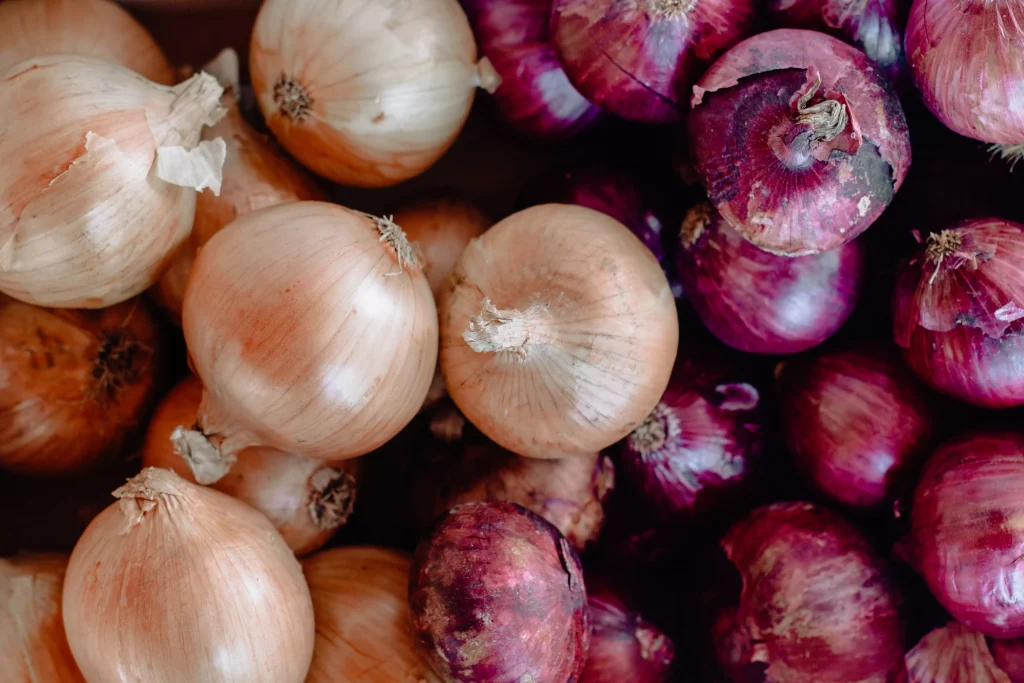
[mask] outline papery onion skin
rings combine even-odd
[[[173,70],[154,39],[131,15],[109,0],[8,0],[0,5],[0,72],[26,59],[52,54],[73,54],[112,60],[157,83],[172,85],[176,80]]]
[[[1015,522],[1022,502],[1018,487],[1024,485],[1024,435],[1010,432],[981,432],[958,437],[944,444],[930,457],[914,493],[911,512],[910,556],[916,569],[922,573],[935,597],[959,623],[993,637],[1010,638],[1024,636],[1024,599],[1021,594],[1024,583],[1024,568],[1017,560],[1024,545],[1024,532]]]
[[[1010,683],[1024,683],[1024,639],[1001,640],[997,639],[988,639],[988,646],[996,663],[1002,671],[1006,673],[1009,678]]]
[[[647,123],[663,123],[680,119],[685,111],[689,88],[700,73],[721,53],[753,32],[756,6],[751,0],[702,0],[696,3],[679,0],[554,0],[552,11],[552,35],[559,57],[571,81],[587,99],[617,116]]]
[[[484,680],[496,683],[516,683],[524,680],[577,681],[586,659],[591,634],[582,567],[570,544],[549,522],[514,504],[497,502],[473,502],[456,506],[443,515],[417,547],[410,575],[409,592],[414,637],[421,654],[444,680],[454,683],[473,683]]]
[[[61,611],[62,588],[68,556],[56,554],[23,554],[8,559],[0,558],[0,670],[4,671],[5,680],[17,683],[24,681],[32,683],[85,683],[72,655],[65,637]]]
[[[588,601],[591,623],[591,639],[588,659],[579,683],[619,683],[623,681],[633,681],[637,683],[666,683],[669,679],[669,670],[675,655],[675,645],[667,635],[628,607],[619,595],[607,589],[590,592]]]
[[[808,503],[779,503],[759,508],[732,527],[720,544],[744,580],[738,606],[723,612],[716,627],[718,655],[736,683],[745,681],[735,673],[761,666],[767,679],[797,683],[846,683],[850,681],[889,683],[903,673],[903,619],[900,612],[900,599],[888,577],[886,565],[859,531],[830,511]]]
[[[326,5],[315,0],[269,0],[263,3],[254,29],[250,51],[250,68],[254,90],[268,125],[282,145],[305,166],[334,182],[363,187],[381,187],[397,184],[426,170],[452,145],[468,115],[481,76],[476,66],[476,46],[467,18],[456,0],[425,0],[397,3],[380,0],[339,0]]]
[[[853,241],[821,254],[790,258],[769,253],[748,242],[724,220],[720,213],[703,202],[691,209],[683,222],[676,254],[676,271],[686,296],[707,328],[723,343],[744,352],[764,354],[794,354],[816,346],[832,336],[847,321],[860,299],[866,275],[866,257],[863,243]]]
[[[582,96],[570,82],[556,56],[550,33],[551,0],[461,0],[473,29],[481,54],[488,57],[503,81],[493,93],[499,118],[513,130],[533,139],[556,142],[566,140],[590,128],[601,119],[601,111]]]
[[[907,683],[1016,683],[998,665],[987,645],[985,636],[954,622],[927,633],[906,655]]]
[[[310,587],[317,627],[317,640],[307,683],[334,683],[341,674],[347,683],[441,683],[417,653],[409,629],[408,587],[411,561],[408,555],[393,550],[371,547],[346,547],[322,551],[302,561],[304,574]]]
[[[862,52],[823,33],[796,29],[780,29],[756,35],[729,50],[704,75],[693,89],[692,110],[687,122],[696,168],[714,206],[739,233],[760,248],[785,256],[799,256],[833,250],[863,232],[879,217],[901,185],[912,160],[907,124],[897,96],[888,80]]]
[[[161,361],[159,329],[150,309],[139,298],[97,311],[52,309],[37,307],[0,295],[0,468],[31,475],[64,476],[80,474],[117,458],[122,447],[146,421],[155,398]]]
[[[922,380],[941,392],[968,403],[989,408],[1005,408],[1024,404],[1024,307],[1024,225],[995,218],[965,220],[928,238],[926,247],[901,269],[894,291],[892,312],[895,340],[904,350],[904,358]]]
[[[199,414],[199,425],[225,456],[256,444],[323,460],[349,459],[375,449],[399,432],[421,408],[432,378],[437,354],[437,314],[431,291],[401,231],[391,222],[322,202],[297,202],[268,208],[244,215],[214,236],[201,250],[190,275],[183,308],[183,327],[193,367],[206,389]]]
[[[626,435],[650,413],[667,385],[679,335],[677,315],[670,287],[657,261],[635,236],[613,218],[583,207],[549,204],[522,210],[495,225],[467,248],[455,269],[441,303],[441,367],[450,396],[468,420],[496,443],[522,456],[548,458],[597,452]]]
[[[92,521],[73,551],[67,568],[63,597],[64,624],[70,648],[89,683],[125,680],[126,675],[136,680],[268,683],[302,683],[308,670],[314,646],[314,616],[309,592],[298,561],[270,523],[258,512],[225,494],[188,483],[169,470],[148,468],[113,494],[119,499]]]

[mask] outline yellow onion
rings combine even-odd
[[[314,644],[314,617],[309,591],[296,558],[272,525],[259,512],[227,495],[188,482],[167,469],[149,468],[112,493],[118,500],[91,522],[70,556],[63,593],[64,625],[71,650],[88,683],[124,682],[301,683],[307,674]]]

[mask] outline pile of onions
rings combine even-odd
[[[1009,676],[999,665],[983,634],[970,630],[954,621],[927,634],[906,654],[907,683],[1019,683],[1019,679]]]
[[[788,257],[833,250],[866,230],[881,214],[904,180],[911,158],[908,129],[899,101],[889,81],[862,52],[826,34],[798,29],[781,29],[757,35],[732,48],[705,73],[693,90],[692,111],[688,119],[690,140],[697,170],[713,204],[742,236],[761,248]]]
[[[153,38],[131,15],[110,0],[8,0],[0,5],[0,71],[27,59],[53,54],[70,54],[107,59],[125,66],[154,82],[169,85],[175,81],[174,71]]]
[[[893,297],[893,322],[896,342],[903,348],[906,361],[923,380],[941,392],[975,405],[991,408],[1003,408],[1024,404],[1024,225],[1000,219],[968,219],[928,237],[924,250],[908,263],[900,273]]]
[[[587,600],[591,623],[591,639],[589,653],[580,683],[620,683],[627,681],[638,683],[666,683],[669,679],[669,670],[675,655],[675,645],[667,635],[655,626],[644,621],[641,616],[629,608],[618,594],[604,587],[590,593]]]
[[[411,637],[408,598],[410,558],[402,553],[375,547],[348,547],[324,551],[304,560],[302,565],[312,598],[316,622],[316,643],[307,683],[334,683],[343,675],[344,680],[362,683],[439,683],[437,679],[417,654]]]
[[[310,594],[299,563],[268,520],[247,505],[217,491],[188,483],[169,470],[149,468],[112,493],[118,499],[94,520],[77,544],[68,563],[63,595],[64,624],[70,648],[86,680],[205,681],[249,683],[300,683],[305,679],[314,649],[314,618]]]
[[[679,119],[686,108],[689,88],[700,73],[722,52],[750,34],[754,29],[755,3],[749,0],[554,0],[551,21],[551,31],[559,58],[571,81],[588,100],[618,116],[647,123],[660,123]]]
[[[388,219],[377,219],[339,206],[320,202],[295,202],[248,213],[212,237],[199,253],[190,276],[183,306],[183,328],[193,366],[204,387],[197,425],[210,441],[204,446],[198,432],[192,433],[193,448],[215,448],[227,459],[244,448],[259,445],[322,460],[348,459],[370,451],[396,435],[421,408],[433,375],[437,353],[437,314],[430,288],[401,229]]]
[[[783,429],[786,445],[812,486],[818,493],[848,506],[870,508],[891,504],[905,489],[930,451],[937,421],[925,391],[889,346],[860,345],[787,361],[778,368]]]
[[[149,308],[138,299],[95,311],[50,309],[31,306],[0,295],[0,468],[32,475],[75,475],[115,458],[134,431],[147,419],[155,394],[160,357],[158,326]]]
[[[556,56],[549,29],[553,0],[463,0],[462,5],[466,11],[482,54],[487,56],[502,81],[493,93],[499,117],[513,130],[539,140],[559,141],[567,139],[591,127],[600,117],[600,110],[585,99],[570,82]]]
[[[8,104],[0,112],[0,158],[21,160],[0,166],[0,291],[32,304],[96,309],[126,300],[154,283],[172,252],[186,239],[194,221],[196,191],[207,187],[218,193],[225,148],[223,141],[199,141],[202,127],[216,123],[222,113],[219,104],[222,89],[213,77],[201,73],[173,88],[159,86],[110,61],[62,55],[27,60],[0,75],[0,99]]]
[[[6,559],[0,558],[0,656],[0,670],[9,681],[29,681],[33,683],[85,683],[68,646],[62,621],[61,600],[64,577],[68,559],[65,555],[28,554]]]
[[[923,575],[935,597],[960,624],[997,638],[1024,637],[1024,566],[1019,562],[1020,548],[1024,541],[1024,529],[1017,521],[1021,515],[1022,499],[1020,487],[1024,487],[1024,434],[1007,432],[990,432],[964,435],[946,443],[930,457],[913,496],[911,514],[911,536],[907,545],[913,565]]]
[[[828,510],[806,503],[779,503],[757,509],[730,529],[721,546],[742,577],[743,585],[738,605],[722,611],[715,625],[716,652],[722,665],[735,683],[763,679],[800,683],[897,680],[903,669],[903,620],[900,613],[900,600],[887,574],[887,567],[859,531]],[[763,671],[761,678],[751,678],[754,671]]]
[[[744,239],[708,203],[701,203],[688,212],[682,224],[676,256],[676,271],[686,296],[708,329],[722,342],[744,352],[767,354],[793,354],[824,342],[845,323],[859,301],[866,275],[866,257],[860,241],[850,242],[824,253],[792,258],[771,254],[756,247]]]
[[[178,432],[182,425],[189,427],[195,424],[203,388],[195,377],[188,377],[176,386],[158,407],[149,425],[142,461],[144,467],[160,467],[170,469],[190,482],[205,484],[249,504],[268,518],[297,555],[302,556],[322,547],[348,519],[354,507],[360,461],[354,460],[336,463],[328,463],[265,447],[254,447],[243,450],[227,462],[215,451],[212,460],[201,460],[204,451],[192,452],[187,439]]]
[[[467,419],[499,445],[523,456],[548,458],[597,452],[630,433],[653,409],[668,383],[679,335],[677,315],[668,282],[651,252],[622,224],[599,212],[576,206],[549,204],[526,209],[506,218],[470,244],[457,265],[441,305],[441,367],[449,394]]]
[[[527,510],[510,503],[478,502],[459,505],[440,518],[431,533],[420,542],[414,557],[409,584],[413,632],[419,651],[443,680],[453,683],[473,683],[480,681],[578,681],[587,656],[590,637],[589,614],[581,564],[568,541],[552,525]]]
[[[253,87],[268,125],[282,145],[305,166],[334,182],[365,187],[390,186],[417,175],[432,165],[452,145],[467,117],[478,85],[493,91],[499,79],[486,59],[476,62],[476,47],[470,26],[457,0],[419,0],[407,4],[380,0],[341,0],[325,5],[315,0],[267,0],[262,6],[252,36],[250,65]]]

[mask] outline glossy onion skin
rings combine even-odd
[[[906,655],[907,683],[1018,683],[999,667],[982,634],[971,630],[955,622],[951,622],[945,626],[934,629],[923,637]]]
[[[1024,434],[991,432],[965,435],[947,442],[930,457],[914,493],[911,514],[911,556],[916,569],[923,574],[932,592],[947,611],[963,625],[996,638],[1024,637],[1024,567],[1017,560],[1024,546],[1024,533],[1015,522],[1021,506],[1020,486],[1024,486]]]
[[[449,393],[467,419],[498,444],[522,456],[548,458],[597,452],[631,432],[653,409],[668,383],[679,335],[675,305],[667,280],[650,251],[623,225],[599,212],[576,206],[549,204],[525,209],[501,221],[468,247],[454,270],[441,304],[441,367]],[[513,330],[522,322],[529,336],[511,350],[474,351],[464,337],[481,318],[486,301],[513,321]]]
[[[669,679],[669,670],[675,655],[675,646],[672,640],[657,627],[644,621],[642,617],[628,607],[618,595],[609,590],[603,589],[591,593],[588,602],[592,629],[589,656],[579,683],[621,683],[627,681],[635,683],[666,683]]]
[[[879,217],[903,181],[912,159],[907,124],[897,96],[888,80],[864,54],[830,35],[798,29],[780,29],[756,35],[727,51],[693,87],[692,111],[687,122],[696,168],[712,203],[741,235],[761,248],[788,257],[833,250],[863,232]],[[812,125],[797,123],[799,100],[813,92],[809,106],[833,100],[846,115],[847,124],[834,139],[812,142]]]
[[[963,221],[929,240],[928,246],[901,269],[893,295],[893,318],[895,341],[903,348],[906,361],[925,382],[943,393],[969,403],[988,408],[1005,408],[1024,404],[1024,308],[1024,225],[990,217]],[[934,256],[941,235],[960,242],[939,264]]]
[[[899,607],[900,600],[888,578],[886,565],[857,530],[829,510],[807,503],[779,503],[759,508],[731,528],[720,544],[742,577],[743,587],[738,606],[725,613],[716,628],[718,656],[736,683],[746,683],[737,673],[762,666],[767,679],[792,683],[847,683],[851,681],[890,683],[903,671],[903,622]]]
[[[412,565],[409,588],[413,630],[420,652],[443,679],[452,683],[518,683],[523,680],[578,681],[586,659],[590,637],[589,612],[580,561],[568,542],[552,525],[515,504],[490,502],[461,504],[445,514],[417,548]]]
[[[791,258],[768,253],[747,241],[723,219],[719,212],[705,204],[692,209],[684,222],[676,255],[676,271],[686,296],[707,328],[723,343],[744,352],[775,355],[798,353],[823,343],[844,324],[860,300],[866,274],[866,257],[863,245],[857,240],[823,253]]]
[[[927,106],[945,125],[961,135],[992,143],[1005,144],[1024,143],[1024,3],[1019,0],[914,0],[908,20],[905,45],[911,74]]]
[[[646,123],[661,123],[679,120],[686,109],[689,88],[700,73],[721,53],[750,34],[754,29],[755,3],[750,0],[704,0],[689,3],[676,0],[554,0],[552,11],[552,36],[560,59],[573,83],[587,99],[617,116]]]

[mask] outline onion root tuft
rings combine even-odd
[[[325,467],[314,473],[310,479],[312,491],[308,510],[311,518],[318,528],[325,530],[337,528],[346,523],[354,508],[356,492],[356,481],[351,475],[335,468]]]

